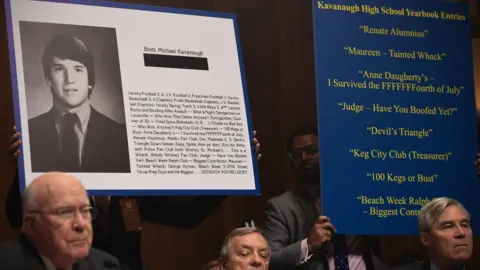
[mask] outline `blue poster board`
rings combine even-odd
[[[479,204],[475,197],[480,190],[480,182],[476,175],[474,162],[477,151],[477,135],[470,26],[467,4],[435,1],[374,1],[331,0],[327,1],[313,1],[314,30],[321,175],[322,214],[330,217],[338,232],[344,234],[418,234],[417,217],[419,209],[432,198],[445,196],[457,199],[472,213],[474,230],[478,223],[476,219]]]

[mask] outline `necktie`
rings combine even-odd
[[[77,114],[67,113],[64,117],[64,122],[65,126],[62,139],[62,145],[61,156],[63,164],[63,171],[68,172],[76,172],[80,171],[79,148],[79,141],[77,135],[75,131],[75,126],[79,119]]]
[[[349,270],[348,251],[346,244],[345,237],[344,235],[337,235],[334,237],[338,239],[335,240],[334,251],[334,256],[335,270]]]

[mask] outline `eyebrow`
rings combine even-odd
[[[63,67],[66,66],[60,63],[52,63],[52,67]],[[78,68],[86,68],[86,66],[82,64],[77,64],[73,67]]]
[[[241,248],[254,249],[255,247],[243,244],[239,247]],[[268,251],[268,248],[259,248],[259,251]]]
[[[80,208],[88,207],[91,206],[89,201],[86,201],[78,205],[66,204],[60,204],[55,207],[55,208],[59,209],[72,208],[77,208],[77,206]]]
[[[453,220],[447,220],[440,223],[440,225],[442,225],[453,224],[457,221]],[[469,222],[471,221],[467,218],[460,220],[459,223],[468,222]]]
[[[293,149],[302,149],[306,147],[317,146],[319,145],[315,143],[312,144],[310,144],[299,147],[293,147]]]

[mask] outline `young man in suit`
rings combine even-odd
[[[91,221],[93,217],[89,200],[86,192],[79,180],[65,173],[53,172],[38,176],[25,191],[24,196],[23,234],[11,241],[0,245],[0,269],[35,270],[47,270],[64,269],[69,270],[108,269],[112,266],[119,265],[117,259],[107,253],[91,248],[92,238],[92,228]]]
[[[94,59],[87,46],[79,39],[69,35],[62,34],[55,37],[47,44],[42,56],[43,73],[53,98],[53,106],[49,111],[29,120],[29,132],[32,172],[62,171],[67,172],[130,173],[130,167],[126,126],[115,121],[97,111],[90,103],[90,97],[95,85]]]
[[[418,220],[420,235],[420,240],[427,251],[428,260],[423,262],[391,268],[393,270],[467,270],[466,264],[472,254],[473,246],[473,241],[472,230],[470,226],[470,214],[460,202],[450,198],[443,197],[434,199],[423,206],[419,213]]]
[[[269,243],[272,250],[272,255],[269,268],[273,270],[283,269],[340,270],[344,269],[367,270],[373,269],[377,270],[385,268],[380,258],[379,240],[374,238],[355,236],[336,235],[333,223],[328,217],[320,215],[320,178],[318,136],[317,127],[301,127],[292,134],[287,141],[287,149],[292,166],[298,182],[293,190],[288,191],[281,195],[271,199],[267,202],[266,219],[264,234]]]

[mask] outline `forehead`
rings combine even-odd
[[[59,65],[74,66],[78,66],[85,67],[85,65],[83,63],[73,60],[67,58],[63,59],[62,59],[58,57],[53,57],[53,60],[52,65]]]
[[[268,244],[264,237],[259,233],[255,232],[256,233],[252,233],[235,237],[232,240],[232,246],[235,247],[245,246],[254,247],[260,249],[266,249],[268,248]]]
[[[42,194],[41,196],[41,200],[45,206],[54,206],[59,204],[63,204],[78,203],[88,202],[88,197],[86,192],[82,186],[78,184],[72,184],[68,185],[60,185],[48,186]]]
[[[447,221],[460,221],[464,220],[469,219],[467,214],[464,210],[457,206],[453,205],[452,206],[448,206],[439,217],[437,221],[437,223],[441,223]]]
[[[295,148],[300,148],[305,146],[314,144],[318,144],[318,135],[308,134],[307,135],[303,135],[297,136],[293,139],[292,143],[292,147]]]

